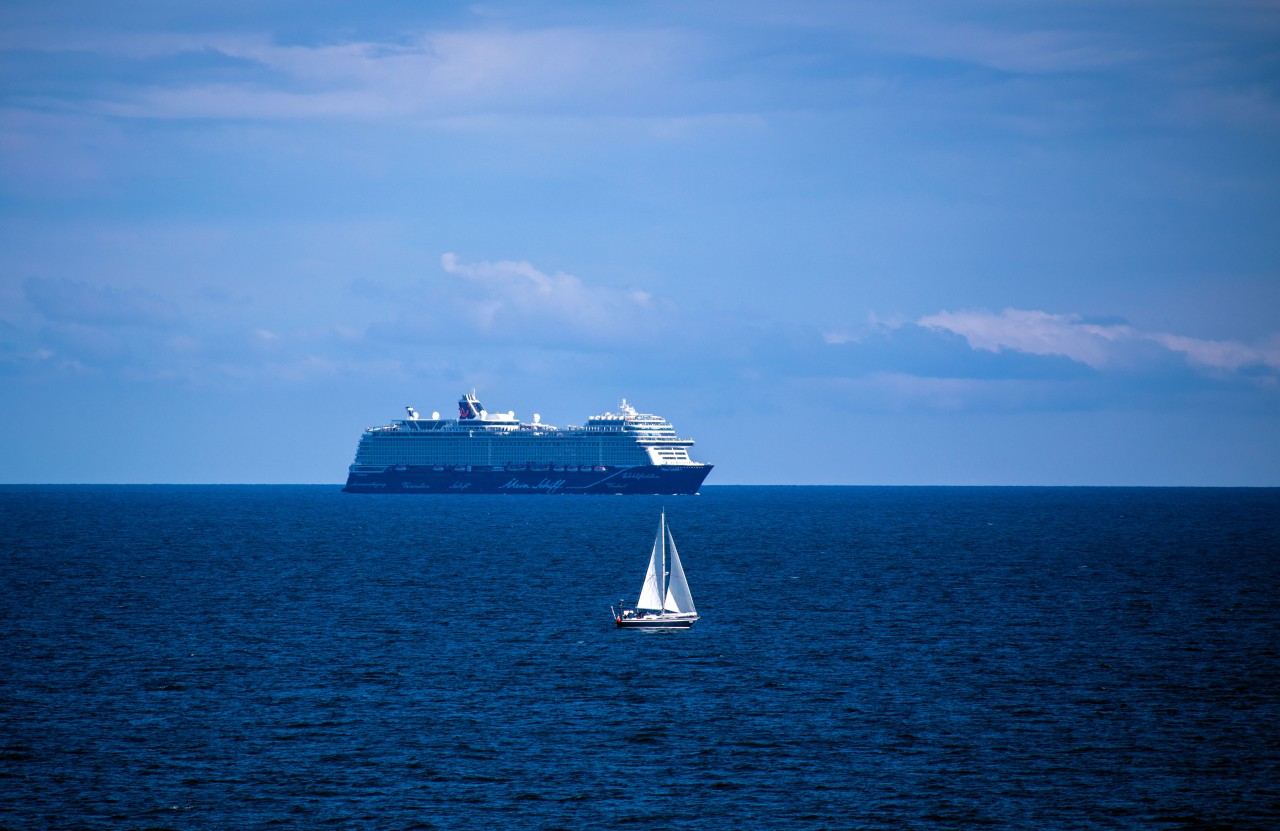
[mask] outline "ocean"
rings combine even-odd
[[[709,487],[690,497],[359,496],[332,486],[7,486],[0,493],[0,829],[376,829],[585,828],[946,829],[1276,829],[1280,819],[1280,489]],[[608,606],[638,595],[660,511],[665,508],[701,618],[688,632],[617,631]]]

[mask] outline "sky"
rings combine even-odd
[[[715,469],[706,484],[1280,486],[1280,3],[1259,1],[669,2],[75,2],[10,0],[0,7],[0,483],[334,483],[343,481],[362,428],[403,416],[405,406],[450,413],[460,393],[474,389],[489,409],[568,426],[628,402],[669,419]]]

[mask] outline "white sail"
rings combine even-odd
[[[662,606],[662,590],[659,584],[659,575],[661,570],[660,559],[661,538],[662,532],[660,528],[658,536],[655,540],[640,596],[636,608],[648,610],[660,610]]]
[[[664,606],[666,611],[684,614],[697,614],[685,575],[678,554],[673,537],[667,528],[667,540],[669,544],[669,579]]]

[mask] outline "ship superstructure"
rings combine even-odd
[[[690,459],[691,439],[679,437],[670,423],[658,415],[640,413],[623,399],[618,412],[608,412],[589,418],[584,426],[560,428],[542,423],[537,413],[529,423],[516,419],[514,412],[489,413],[472,391],[458,399],[458,418],[423,417],[407,406],[408,418],[363,431],[344,491],[382,493],[592,493],[671,494],[696,493],[713,466]]]

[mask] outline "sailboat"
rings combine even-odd
[[[689,628],[699,619],[672,535],[665,521],[665,511],[663,511],[639,599],[634,608],[626,607],[620,600],[618,610],[611,607],[618,628],[669,628],[682,629]]]

